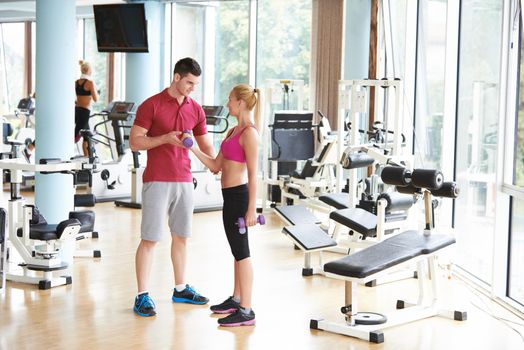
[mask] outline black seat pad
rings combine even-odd
[[[314,224],[300,224],[293,226],[288,226],[283,228],[283,232],[293,237],[294,240],[299,243],[299,244],[303,250],[309,250],[329,247],[336,246],[337,242],[333,239],[324,231],[318,226]]]
[[[319,196],[319,200],[337,209],[345,209],[348,207],[349,199],[349,194],[347,193],[334,193],[330,194]]]
[[[338,275],[356,278],[363,278],[391,267],[423,254],[429,254],[454,243],[455,239],[449,235],[433,233],[433,234],[426,236],[416,231],[406,231],[346,257],[324,264],[324,271]]]
[[[69,213],[69,219],[77,219],[81,222],[81,227],[79,233],[91,232],[94,231],[95,215],[94,211],[88,210],[84,210],[82,211],[74,211]]]
[[[36,224],[30,226],[30,239],[35,240],[45,241],[54,240],[58,239],[57,232],[56,233],[57,228],[57,224]],[[17,236],[22,238],[22,228],[17,229]]]
[[[30,231],[29,238],[33,240],[47,241],[60,239],[62,235],[66,228],[74,226],[80,226],[81,224],[79,220],[75,219],[69,219],[63,221],[58,224],[48,224],[46,223],[30,225]],[[23,237],[23,229],[18,227],[17,234],[18,237]]]
[[[275,210],[286,219],[289,223],[293,225],[302,224],[320,224],[321,221],[310,211],[303,206],[297,205],[291,205],[289,206],[275,207]]]
[[[377,216],[363,209],[359,208],[349,208],[335,211],[330,213],[330,219],[350,228],[351,229],[360,233],[366,237],[370,237],[376,234]]]

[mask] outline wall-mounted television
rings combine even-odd
[[[138,3],[136,4],[123,4],[93,5],[98,49],[99,52],[148,52],[147,27],[147,23],[145,17],[144,3]]]

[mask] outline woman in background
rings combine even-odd
[[[87,61],[79,60],[81,74],[80,78],[75,83],[75,90],[76,94],[75,109],[75,144],[80,140],[80,130],[85,129],[89,129],[89,119],[91,112],[91,105],[92,101],[96,102],[98,99],[98,93],[94,82],[91,77],[92,71],[91,65]],[[82,146],[83,152],[86,157],[88,154],[88,143],[84,138]]]

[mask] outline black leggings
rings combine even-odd
[[[85,108],[76,106],[75,109],[75,141],[77,142],[80,138],[80,130],[85,129],[89,129],[89,124],[90,110]]]
[[[224,201],[223,206],[223,224],[226,235],[231,248],[231,251],[236,261],[239,261],[244,259],[250,257],[250,253],[247,228],[245,234],[240,234],[237,222],[238,218],[244,218],[248,208],[249,198],[248,188],[247,184],[243,184],[243,185],[222,189],[222,193]]]

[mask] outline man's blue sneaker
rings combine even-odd
[[[140,316],[147,317],[156,315],[155,306],[155,305],[148,293],[144,293],[137,296],[136,295],[134,306],[134,312]]]
[[[173,302],[191,303],[192,304],[202,305],[208,303],[209,299],[199,294],[190,286],[186,284],[186,288],[183,291],[179,292],[174,288],[172,299]]]

